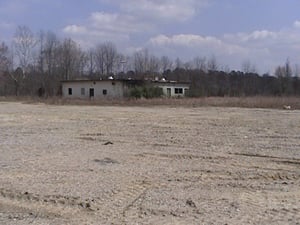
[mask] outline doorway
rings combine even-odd
[[[90,97],[94,97],[94,88],[90,88],[89,91],[89,95]]]
[[[171,97],[171,88],[167,88],[167,97]]]

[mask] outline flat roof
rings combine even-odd
[[[108,81],[113,82],[111,81],[116,81],[123,82],[128,80],[113,79],[75,79],[73,80],[63,80],[60,82],[103,82]]]
[[[160,84],[184,84],[188,85],[191,83],[189,82],[173,81],[165,80],[161,81],[163,80],[156,81],[158,80],[147,80],[129,79],[75,79],[73,80],[64,80],[60,81],[63,83],[80,82],[105,82],[109,81],[110,82],[117,82],[134,83],[146,83],[148,82]]]

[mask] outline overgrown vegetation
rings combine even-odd
[[[163,92],[162,88],[150,86],[144,86],[140,87],[135,87],[130,90],[130,95],[128,96],[135,98],[144,98],[148,99],[153,98],[158,98],[163,96]]]
[[[283,109],[285,105],[291,106],[292,110],[296,109],[300,109],[300,97],[271,97],[255,96],[253,97],[212,97],[190,98],[153,98],[149,99],[143,98],[128,98],[120,100],[116,99],[107,100],[103,99],[92,100],[72,99],[68,99],[57,97],[44,98],[32,97],[0,97],[0,102],[11,101],[15,101],[33,104],[39,103],[53,105],[82,105],[105,106],[154,106],[199,107],[230,107],[253,108],[260,108]]]

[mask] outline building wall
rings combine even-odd
[[[123,98],[128,92],[128,85],[126,82],[118,80],[98,80],[93,81],[87,80],[76,80],[74,81],[66,81],[62,82],[62,91],[63,97],[70,98],[77,98],[86,99],[93,98],[102,99],[106,99]],[[156,86],[162,88],[164,95],[168,97],[185,97],[189,89],[189,85],[188,84],[172,82],[156,82],[151,85]],[[93,89],[93,93],[89,92]],[[91,98],[91,93],[93,95]]]
[[[183,97],[187,94],[189,89],[189,85],[185,84],[175,83],[160,83],[156,85],[164,90],[163,91],[163,92],[165,96],[170,97]]]
[[[88,99],[91,97],[90,94],[90,90],[94,89],[94,96],[93,98],[103,99],[108,98],[122,98],[127,90],[126,86],[120,81],[110,80],[106,80],[108,81],[70,81],[64,82],[62,83],[62,87],[63,97],[72,98],[77,98]],[[71,90],[72,93],[70,93],[70,88]]]

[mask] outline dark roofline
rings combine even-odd
[[[147,82],[148,81],[143,80],[127,79],[76,79],[74,80],[62,80],[61,83],[80,83],[97,82],[116,82],[123,83],[129,85],[141,85]]]
[[[177,81],[168,81],[170,80],[162,81],[161,80],[157,81],[153,80],[155,81],[151,81],[152,83],[163,84],[185,84],[189,85],[190,83],[191,82],[183,81],[185,82]]]
[[[61,82],[67,83],[68,82],[98,82],[111,81],[109,82],[117,81],[122,82],[126,80],[122,80],[116,79],[118,80],[112,79],[76,79],[74,80],[62,80]]]
[[[115,82],[132,83],[148,83],[159,84],[184,84],[188,85],[191,83],[186,81],[184,82],[179,81],[175,81],[165,80],[166,81],[158,80],[153,80],[135,79],[76,79],[74,80],[62,80],[61,83],[81,82]]]
[[[113,81],[117,82],[121,82],[136,81],[145,81],[143,80],[127,79],[76,79],[74,80],[61,80],[61,82],[106,82],[104,81],[115,82]]]

